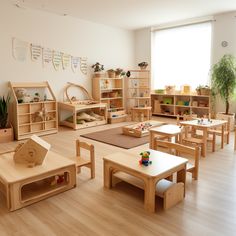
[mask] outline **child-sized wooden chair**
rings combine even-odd
[[[91,144],[89,144],[85,142],[82,142],[78,140],[76,140],[76,161],[75,159],[77,169],[77,173],[80,173],[81,167],[85,166],[91,169],[91,178],[95,178],[95,163],[94,146]],[[89,151],[90,153],[90,158],[85,158],[81,156],[81,148],[82,148]]]
[[[168,153],[180,156],[184,155],[184,156],[186,158],[191,157],[191,160],[193,157],[193,163],[188,162],[187,165],[187,172],[190,172],[192,175],[192,179],[193,177],[196,181],[198,179],[199,163],[200,147],[197,145],[194,146],[196,147],[191,147],[176,143],[173,143],[165,141],[159,140],[155,140],[154,146],[154,150],[159,150],[163,151],[163,149],[167,151]],[[189,155],[187,156],[185,156],[185,155]]]

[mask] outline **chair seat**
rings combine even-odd
[[[189,138],[183,138],[182,141],[187,142],[189,142],[199,144],[203,144],[203,140],[201,139],[196,138],[192,137],[187,137]]]
[[[187,171],[191,171],[194,170],[195,166],[194,168],[194,165],[188,162],[187,165],[186,169]]]
[[[87,165],[91,163],[91,161],[86,159],[82,157],[76,156],[78,157],[69,157],[71,160],[75,162],[77,168],[78,167],[79,167]]]
[[[222,135],[222,131],[220,130],[215,130],[211,129],[207,132],[210,134],[215,134],[221,136]],[[228,133],[228,131],[224,131],[224,135],[227,135]]]

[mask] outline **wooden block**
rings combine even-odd
[[[32,137],[17,150],[13,157],[15,162],[21,164],[26,164],[29,166],[41,165],[43,162],[51,146],[51,145],[46,142],[37,136],[35,135],[32,136]]]

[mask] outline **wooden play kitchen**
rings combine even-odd
[[[52,196],[70,189],[76,186],[76,169],[75,162],[63,157],[58,154],[49,151],[43,164],[41,165],[30,168],[23,164],[16,164],[13,159],[14,152],[3,154],[0,157],[0,190],[4,195],[6,199],[7,208],[11,211],[16,210],[46,198]],[[56,178],[58,178],[62,181],[53,183]]]
[[[136,137],[141,137],[149,135],[149,129],[153,128],[154,127],[160,126],[165,124],[164,122],[160,122],[155,120],[149,120],[147,121],[138,123],[122,127],[122,130],[123,134]]]
[[[152,164],[148,166],[144,166],[139,164],[139,156],[137,153],[123,152],[115,153],[108,155],[103,158],[104,162],[104,188],[112,188],[113,180],[113,175],[117,175],[119,172],[123,172],[131,176],[142,180],[142,187],[144,190],[144,207],[147,211],[151,212],[155,212],[155,195],[158,190],[158,182],[168,177],[177,172],[177,183],[171,182],[165,190],[162,189],[162,193],[168,191],[169,187],[175,184],[183,183],[183,196],[185,192],[186,172],[186,165],[188,161],[187,159],[164,153],[158,151],[150,150],[150,159],[152,162]],[[180,195],[177,193],[173,193],[171,200],[176,201],[176,203],[181,199],[175,199],[175,194]],[[161,196],[166,196],[165,194],[161,194]],[[120,174],[118,177],[122,178]],[[130,183],[132,181],[126,181]]]

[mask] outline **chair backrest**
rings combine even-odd
[[[86,143],[87,142],[81,142],[81,141],[77,139],[76,142],[76,155],[79,156],[81,155],[81,148],[88,150],[90,152],[90,156],[93,156],[94,154],[94,145]]]
[[[177,143],[173,143],[166,141],[159,140],[155,140],[154,147],[155,150],[159,150],[162,151],[163,149],[163,148],[168,150],[167,152],[174,155],[178,156],[182,156],[182,154],[186,154],[189,155],[194,158],[194,162],[193,164],[197,171],[198,171],[199,163],[200,148],[197,144],[193,147],[186,146],[182,144]],[[186,158],[188,158],[187,156]]]
[[[188,115],[184,114],[183,117],[183,121],[189,121],[197,118],[197,115],[195,114]],[[177,117],[177,125],[181,124],[180,123],[180,115],[177,115],[176,119]]]

